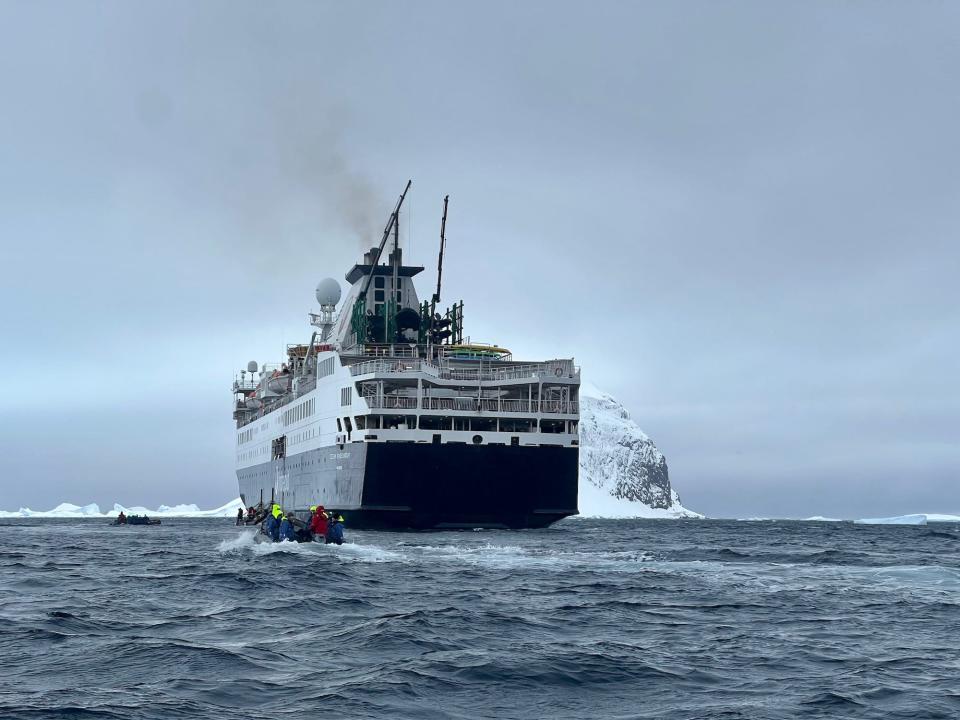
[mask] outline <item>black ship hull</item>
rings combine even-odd
[[[321,504],[342,514],[348,528],[367,529],[506,528],[541,528],[577,512],[578,472],[578,448],[570,447],[404,443],[356,443],[320,449],[237,471],[242,497],[247,506],[273,500],[301,514],[311,505]]]

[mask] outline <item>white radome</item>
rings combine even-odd
[[[341,288],[338,282],[333,278],[325,278],[318,283],[315,293],[317,301],[321,306],[335,306],[341,298]]]

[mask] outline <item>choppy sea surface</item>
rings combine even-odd
[[[422,533],[348,532],[348,545],[259,545],[229,520],[164,520],[161,527],[112,527],[99,520],[0,521],[0,717],[7,718],[590,718],[956,718],[960,716],[960,529],[956,524],[876,527],[839,523],[793,522],[567,520],[547,530]]]

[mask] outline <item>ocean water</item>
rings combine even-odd
[[[111,527],[101,520],[0,521],[0,717],[7,718],[590,718],[960,718],[960,527],[951,524],[909,527],[797,522],[567,520],[547,530],[422,533],[348,532],[350,545],[259,545],[229,520],[171,520],[158,527]]]

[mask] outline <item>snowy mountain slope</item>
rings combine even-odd
[[[701,517],[682,506],[678,495],[671,487],[665,457],[631,418],[626,408],[611,396],[589,383],[582,383],[580,393],[580,471],[579,504],[581,517]]]

